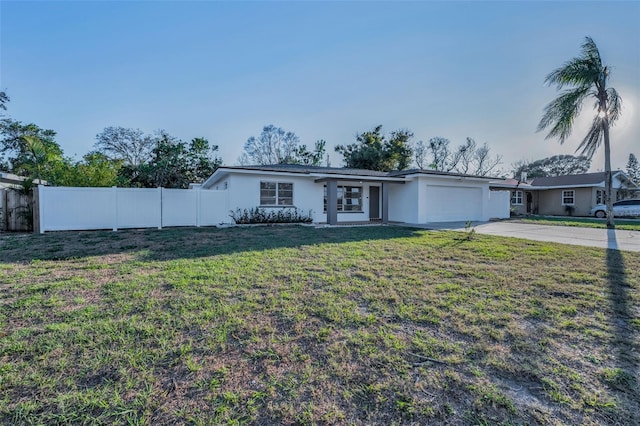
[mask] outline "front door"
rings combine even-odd
[[[380,203],[379,205],[380,197],[380,187],[376,186],[371,186],[369,189],[369,214],[370,220],[375,220],[380,219]]]
[[[532,193],[530,192],[526,192],[526,211],[529,215],[532,211]]]

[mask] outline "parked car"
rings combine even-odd
[[[613,211],[614,217],[628,216],[640,216],[640,199],[633,199],[629,200],[624,200],[613,203]],[[606,217],[606,205],[600,204],[592,208],[590,214],[598,218],[602,218]]]

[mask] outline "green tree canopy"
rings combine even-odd
[[[640,185],[640,164],[638,160],[634,154],[630,152],[628,159],[626,167],[626,172],[629,177],[636,185]]]
[[[118,185],[119,181],[118,178],[120,169],[122,166],[122,160],[112,160],[102,153],[96,151],[92,151],[84,155],[82,160],[74,162],[73,160],[69,159],[65,162],[65,166],[61,173],[59,184],[64,186],[85,187],[109,187]]]
[[[387,137],[382,131],[382,125],[378,125],[371,131],[364,132],[356,136],[356,143],[348,145],[340,145],[336,146],[335,150],[342,155],[345,167],[381,171],[404,170],[409,167],[412,161],[413,151],[411,147],[411,140],[414,134],[408,130],[399,130],[391,132]]]
[[[56,132],[48,129],[43,129],[32,123],[27,124],[9,119],[5,119],[0,122],[0,154],[8,168],[13,172],[18,174],[25,173],[24,165],[29,164],[32,159],[32,153],[29,149],[29,141],[38,140],[50,158],[58,157],[62,157],[63,152],[59,145],[55,140]]]
[[[195,138],[190,143],[186,143],[172,136],[161,129],[153,139],[154,144],[148,161],[138,165],[124,164],[120,170],[119,177],[119,182],[121,186],[149,187],[187,188],[190,183],[201,182],[208,177],[222,164],[222,160],[214,155],[219,146],[215,145],[211,146],[206,138]]]
[[[547,177],[586,173],[589,169],[591,165],[591,159],[585,156],[561,155],[557,155],[549,157],[531,162],[522,160],[513,164],[513,177],[519,179],[525,172],[528,178],[541,177]]]
[[[2,167],[13,173],[33,179],[40,179],[45,180],[52,184],[59,184],[66,162],[61,148],[55,140],[56,132],[52,130],[43,129],[32,123],[26,124],[9,119],[5,119],[0,122],[0,154],[2,158],[0,162]]]
[[[85,155],[81,161],[75,161],[70,158],[65,157],[62,149],[55,139],[56,132],[49,129],[43,129],[32,123],[25,124],[5,117],[0,122],[0,169],[4,169],[16,174],[30,178],[24,183],[29,188],[32,180],[39,179],[46,181],[49,185],[72,186],[114,186],[117,182],[117,176],[122,162],[111,160],[101,153],[91,152]],[[4,92],[0,92],[0,109],[5,110],[5,104],[9,99]]]
[[[295,154],[293,160],[293,164],[297,164],[315,166],[322,164],[326,151],[326,141],[322,140],[319,140],[315,142],[313,150],[309,150],[305,144],[301,145],[296,149]]]

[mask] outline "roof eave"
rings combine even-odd
[[[413,177],[420,176],[427,176],[436,177],[453,178],[457,179],[460,178],[478,180],[484,181],[488,180],[499,181],[505,179],[493,176],[481,176],[447,172],[443,172],[432,170],[412,170],[405,173],[399,173],[396,175],[401,176]]]
[[[324,174],[326,173],[313,173],[309,175],[316,178],[314,181],[317,183],[325,182],[331,180],[354,181],[381,182],[386,182],[405,183],[406,179],[405,178],[382,176],[354,175]]]

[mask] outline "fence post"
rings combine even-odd
[[[2,213],[1,217],[0,230],[4,231],[8,229],[7,220],[8,222],[7,205],[7,190],[3,188],[0,188],[0,209]]]
[[[114,202],[114,208],[113,227],[112,229],[114,232],[118,230],[118,200],[117,187],[113,185],[112,190]]]
[[[160,218],[159,225],[157,229],[162,229],[163,223],[163,188],[158,186],[157,191],[158,189],[159,200]]]
[[[201,219],[200,215],[201,205],[201,194],[200,189],[199,187],[195,189],[196,191],[196,227],[200,227],[201,225]]]
[[[231,218],[230,214],[231,212],[231,202],[230,198],[231,198],[230,192],[231,191],[227,190],[225,192],[225,204],[226,208],[225,209],[227,214],[228,215],[224,218],[229,217]],[[235,223],[231,221],[227,221],[229,222],[220,222],[223,223]]]
[[[32,208],[33,214],[33,229],[34,233],[44,234],[44,227],[42,226],[43,216],[42,212],[43,210],[42,202],[41,191],[43,191],[43,185],[39,184],[34,187],[33,194],[33,204]]]

